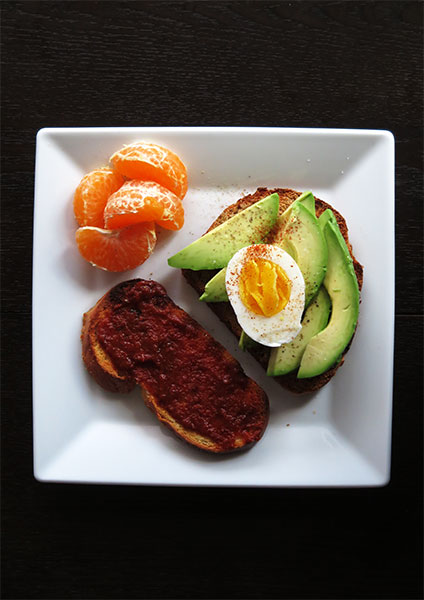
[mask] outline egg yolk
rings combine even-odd
[[[240,273],[239,286],[240,297],[244,305],[250,310],[256,314],[269,317],[283,310],[289,301],[291,290],[291,282],[284,270],[277,264],[265,259],[257,258],[246,262]]]

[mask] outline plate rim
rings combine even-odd
[[[267,487],[272,488],[295,487],[304,488],[327,487],[380,487],[389,484],[391,472],[391,443],[393,419],[393,381],[394,359],[395,290],[395,138],[392,132],[386,129],[290,127],[224,126],[118,126],[116,127],[44,127],[37,132],[36,136],[33,231],[32,297],[32,376],[33,390],[32,399],[33,421],[33,473],[36,480],[44,482],[87,483],[110,485],[126,485],[173,486],[196,487],[197,484],[164,482],[160,483],[139,481],[124,483],[111,480],[99,481],[71,479],[52,479],[44,477],[38,467],[35,454],[37,442],[37,435],[35,429],[35,414],[36,410],[34,356],[37,339],[34,334],[34,296],[36,284],[36,264],[35,257],[37,229],[36,216],[38,200],[39,175],[39,159],[46,137],[53,134],[62,134],[119,133],[147,132],[193,134],[197,133],[234,134],[250,133],[255,134],[284,135],[285,133],[310,135],[359,136],[368,136],[384,138],[389,143],[390,159],[390,182],[391,194],[389,199],[391,210],[390,218],[391,264],[390,308],[392,319],[390,326],[391,334],[391,364],[387,366],[389,370],[388,378],[391,382],[389,403],[389,425],[387,450],[388,464],[387,470],[378,482],[361,484],[340,484],[336,483],[322,484],[247,484],[205,483],[200,487]]]

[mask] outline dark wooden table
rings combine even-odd
[[[3,437],[3,529],[3,598],[421,598],[422,480],[422,244],[422,25],[422,2],[71,2],[2,2],[2,147]],[[123,125],[224,125],[297,126],[389,129],[396,137],[396,339],[392,479],[387,487],[375,489],[208,489],[40,484],[32,475],[31,346],[31,291],[34,155],[36,130],[49,126],[119,126]]]

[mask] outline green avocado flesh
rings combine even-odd
[[[260,345],[256,341],[252,339],[242,330],[239,341],[239,347],[243,350],[247,350],[252,347]]]
[[[328,208],[320,217],[319,223],[323,225],[323,231],[328,247],[328,261],[327,270],[323,284],[331,298],[332,308],[330,320],[327,326],[310,340],[303,354],[297,376],[299,378],[309,378],[322,374],[339,361],[343,352],[351,340],[355,330],[359,312],[359,290],[352,259],[334,215]]]
[[[219,302],[228,301],[228,296],[226,290],[225,277],[226,279],[226,267],[224,267],[211,279],[206,283],[204,293],[200,296],[199,300],[209,302]]]
[[[226,268],[223,268],[206,284],[204,292],[200,298],[201,301],[210,302],[217,302],[228,301],[225,285],[225,276]],[[292,210],[295,209],[297,204],[301,203],[313,216],[304,217],[307,222],[302,229],[309,229],[308,223],[312,222],[312,229],[315,224],[318,228],[318,223],[315,216],[315,200],[312,192],[303,192],[295,201],[283,214],[284,219],[281,221],[285,224],[288,220]],[[287,239],[285,250],[296,260],[298,256],[298,251],[291,241]],[[312,289],[306,296],[308,302],[313,298],[314,293]],[[315,237],[319,238],[318,247],[320,241],[322,242],[323,238],[322,234],[315,231]],[[305,213],[304,209],[301,209],[301,215]],[[307,271],[305,265],[303,270]],[[304,273],[299,263],[303,275]],[[302,232],[298,232],[302,235]]]
[[[302,329],[295,339],[288,343],[284,344],[278,348],[272,348],[268,364],[267,375],[272,376],[284,375],[293,371],[298,368],[305,349],[311,338],[325,328],[328,322],[331,310],[331,302],[327,292],[322,285],[320,289],[306,310],[301,323]]]
[[[327,245],[317,219],[301,202],[294,202],[279,218],[271,233],[266,239],[266,243],[271,243],[277,245],[290,254],[299,266],[305,281],[305,307],[308,305],[319,289],[325,276],[328,257]]]
[[[309,211],[311,214],[315,216],[315,199],[311,191],[309,191],[302,193],[295,201],[295,202],[299,202],[305,206]]]
[[[330,209],[326,209],[321,215],[318,220],[318,224],[322,232],[323,231],[324,233],[324,228],[327,223],[331,220],[333,216],[335,220],[335,218],[334,214]],[[338,226],[336,219],[335,221],[336,225]]]
[[[259,242],[267,235],[277,220],[279,205],[279,195],[274,193],[235,215],[168,259],[168,264],[173,267],[197,270],[204,270],[219,269],[226,266],[234,254],[243,247]]]

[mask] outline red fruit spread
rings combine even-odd
[[[113,306],[99,321],[97,328],[98,340],[118,371],[134,380],[156,398],[159,405],[169,412],[179,423],[188,429],[210,438],[225,448],[233,447],[235,438],[242,438],[245,444],[256,441],[261,437],[267,421],[267,398],[259,386],[246,376],[238,362],[192,318],[184,311],[173,303],[162,286],[155,281],[133,280],[116,286],[110,293],[109,299]]]

